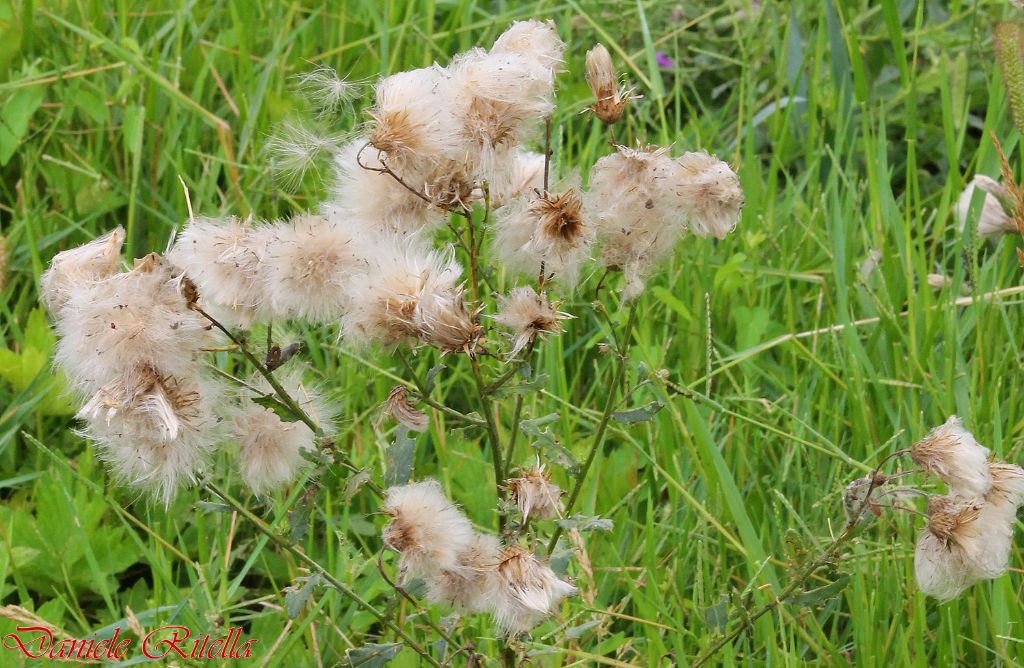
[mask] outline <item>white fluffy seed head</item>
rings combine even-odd
[[[985,498],[986,502],[1001,512],[1012,521],[1015,517],[1018,509],[1024,504],[1024,470],[1019,466],[1003,462],[989,462],[989,470],[992,480],[992,486]]]
[[[675,243],[686,230],[686,219],[674,187],[679,167],[667,155],[667,148],[646,147],[634,149],[619,145],[616,152],[599,159],[591,172],[589,189],[584,195],[584,214],[594,221],[601,244],[600,260],[606,268],[623,271],[628,285],[622,294],[628,299],[636,296],[643,290],[643,278],[653,267],[670,253]]]
[[[266,144],[266,150],[271,158],[276,178],[288,191],[297,188],[308,173],[318,174],[321,166],[327,163],[330,159],[345,142],[345,135],[323,131],[297,120],[290,119],[277,126]]]
[[[493,317],[496,323],[508,329],[512,338],[512,347],[509,354],[514,357],[524,348],[538,338],[549,334],[557,335],[562,332],[561,321],[573,317],[569,314],[557,310],[559,305],[550,301],[546,293],[538,294],[532,286],[527,285],[513,288],[507,296],[499,296],[498,301],[499,310]]]
[[[386,236],[376,243],[368,259],[368,272],[354,277],[350,285],[351,307],[342,320],[342,335],[349,343],[359,345],[378,344],[389,346],[420,338],[425,317],[420,308],[421,302],[433,304],[432,295],[442,300],[458,292],[457,283],[461,270],[450,247],[441,251],[425,248],[418,238],[402,239]]]
[[[743,192],[737,175],[728,164],[705,152],[687,152],[676,160],[678,171],[676,189],[681,205],[689,216],[689,229],[698,236],[713,236],[721,240],[738,224],[744,201]]]
[[[424,160],[439,161],[450,155],[458,136],[458,126],[451,112],[451,91],[447,74],[442,68],[434,66],[398,73],[382,79],[375,87],[375,106],[369,111],[373,124],[367,140],[371,145],[385,154],[391,167],[404,174],[408,165]]]
[[[497,625],[503,633],[514,635],[528,631],[552,614],[564,598],[577,592],[576,588],[558,578],[548,565],[538,560],[533,553],[517,545],[511,545],[501,551],[497,568],[492,577],[491,594],[494,598],[493,614]]]
[[[919,539],[915,557],[915,572],[921,591],[942,601],[952,599],[977,580],[999,577],[1006,571],[1011,547],[1013,518],[1009,518],[997,508],[981,500],[950,496],[937,496],[929,498],[927,527]]]
[[[261,495],[294,481],[304,462],[302,450],[315,450],[314,432],[303,422],[285,422],[273,411],[253,403],[233,418],[233,432],[238,444],[238,466],[242,479],[255,494]]]
[[[60,337],[54,359],[64,370],[76,389],[91,394],[126,372],[145,367],[156,369],[162,374],[177,377],[188,377],[194,374],[195,362],[203,349],[217,340],[208,321],[190,307],[182,289],[182,278],[162,257],[152,254],[137,262],[133,270],[91,283],[84,284],[72,292],[63,309],[57,327]]]
[[[969,221],[969,217],[972,201],[976,192],[980,191],[982,202],[977,219],[977,234],[982,237],[995,236],[1002,234],[1019,232],[1017,226],[1000,201],[1009,199],[1009,194],[1005,186],[985,175],[976,175],[972,181],[966,186],[957,203],[956,209],[961,231],[965,229]]]
[[[491,49],[492,54],[515,54],[531,60],[537,67],[554,72],[562,67],[566,45],[560,38],[553,21],[532,20],[513,22],[511,26],[497,38]]]
[[[480,49],[475,49],[458,56],[449,66],[456,116],[461,127],[461,139],[468,147],[470,162],[478,164],[483,173],[489,175],[500,161],[505,151],[517,145],[534,132],[553,109],[553,77],[549,68],[538,66],[536,61],[519,54],[509,52],[489,53]]]
[[[584,212],[579,190],[570,188],[561,194],[544,193],[505,207],[495,215],[493,248],[497,257],[513,271],[535,277],[541,274],[553,274],[570,286],[575,284],[580,268],[589,258],[596,233],[588,212]]]
[[[922,439],[911,447],[911,458],[927,472],[935,475],[949,486],[951,493],[967,497],[983,497],[992,488],[992,478],[989,471],[988,459],[989,451],[978,443],[972,434],[965,429],[960,418],[952,415],[944,424],[933,429]]]
[[[544,471],[542,467],[534,469],[524,470],[516,477],[506,481],[505,486],[510,492],[512,501],[516,504],[524,519],[532,518],[541,520],[561,517],[563,509],[560,498],[565,493],[560,487],[550,481],[550,476]]]
[[[432,231],[444,225],[447,218],[441,210],[411,192],[390,175],[374,171],[382,169],[382,164],[377,157],[377,151],[371,147],[361,151],[368,141],[362,138],[350,143],[340,150],[334,160],[334,178],[331,201],[324,207],[322,213],[330,218],[352,219],[364,222],[363,227],[374,233],[405,235]],[[425,189],[422,177],[417,182],[409,182],[418,192]]]
[[[263,278],[268,244],[274,233],[267,225],[254,225],[252,219],[242,220],[233,217],[217,218],[201,217],[190,221],[177,237],[168,257],[171,263],[183,271],[196,286],[201,307],[225,325],[247,328],[254,322],[266,320],[271,316]]]
[[[504,160],[499,163],[489,176],[489,180],[491,204],[493,208],[499,208],[514,201],[543,186],[544,158],[543,154],[526,151],[519,149],[511,149]]]
[[[427,575],[425,599],[430,603],[451,605],[456,611],[465,614],[483,612],[493,610],[494,599],[490,594],[489,585],[491,581],[491,576],[497,569],[501,547],[497,537],[487,534],[476,533],[469,545],[458,555],[457,568],[439,571]]]
[[[359,230],[319,215],[303,214],[271,226],[273,236],[268,243],[264,263],[265,269],[261,277],[272,312],[278,318],[297,318],[319,323],[338,320],[346,309],[348,300],[346,285],[354,274],[366,269],[366,260],[359,243]]]
[[[121,250],[125,235],[123,227],[118,227],[110,232],[84,245],[59,253],[52,259],[49,267],[40,279],[40,291],[42,300],[53,317],[58,318],[71,293],[84,284],[108,278],[120,271]],[[6,251],[2,257],[6,261]]]
[[[97,443],[100,456],[107,464],[117,482],[146,493],[168,506],[181,487],[194,483],[199,473],[205,469],[220,435],[220,422],[212,411],[222,398],[223,390],[220,384],[194,376],[177,377],[162,374],[151,368],[143,366],[126,372],[97,391],[79,412],[78,417],[87,421],[83,434]]]
[[[384,544],[400,554],[400,566],[404,576],[418,577],[435,575],[442,571],[459,571],[460,557],[474,541],[475,533],[470,522],[458,507],[448,500],[437,481],[427,480],[391,488],[386,491],[382,509],[391,519],[383,531]]]

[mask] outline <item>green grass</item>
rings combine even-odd
[[[723,243],[687,238],[642,298],[629,379],[634,385],[662,368],[689,398],[653,378],[630,395],[630,407],[659,398],[668,404],[652,421],[628,427],[615,422],[581,498],[581,510],[615,520],[612,533],[585,533],[585,555],[569,567],[583,592],[528,642],[534,665],[684,665],[716,638],[705,611],[737,592],[762,603],[785,584],[791,544],[824,544],[843,522],[839,491],[882,457],[957,412],[998,456],[1020,463],[1024,423],[1021,339],[1024,315],[1019,297],[983,299],[981,295],[1021,284],[1013,239],[984,243],[960,232],[951,210],[967,177],[999,172],[989,133],[995,133],[1017,166],[1019,142],[993,60],[991,27],[1014,10],[1003,2],[821,1],[704,2],[602,1],[352,0],[330,3],[217,1],[208,3],[0,2],[0,226],[11,253],[0,309],[0,337],[15,354],[0,357],[0,600],[32,610],[77,638],[136,616],[145,628],[178,623],[207,631],[238,624],[259,641],[256,666],[331,666],[382,630],[369,615],[335,592],[319,589],[300,617],[287,619],[283,591],[303,570],[240,518],[196,502],[217,500],[193,489],[164,511],[111,484],[58,397],[44,360],[53,341],[35,317],[38,278],[52,255],[122,223],[135,256],[161,249],[187,215],[180,176],[197,212],[279,217],[314,205],[324,186],[311,177],[296,195],[280,190],[261,150],[275,123],[302,109],[288,78],[323,62],[356,80],[427,64],[491,39],[513,18],[551,17],[570,46],[554,124],[555,170],[586,169],[606,150],[607,134],[579,111],[589,100],[581,67],[585,51],[601,39],[645,97],[629,112],[629,139],[704,148],[737,165],[747,195],[743,221]],[[837,568],[851,577],[842,594],[811,607],[782,606],[716,659],[723,665],[1019,665],[1024,659],[1022,552],[1015,547],[1009,574],[942,606],[921,596],[913,582],[913,544],[920,522],[904,515],[878,521],[850,548]],[[524,418],[559,413],[552,430],[580,458],[597,420],[612,364],[595,349],[606,334],[583,291],[566,306],[580,317],[537,358],[550,383],[524,400]],[[394,603],[374,564],[380,523],[372,495],[343,500],[344,471],[321,474],[303,547],[341,580],[382,608],[395,605],[399,621],[423,644],[435,640],[407,603]],[[373,427],[375,411],[404,369],[388,354],[365,359],[335,345],[333,331],[292,329],[309,344],[305,360],[344,408],[337,446],[379,477],[391,432]],[[494,526],[492,482],[481,432],[458,430],[442,420],[417,442],[416,475],[438,477],[479,525]],[[438,393],[456,408],[473,410],[469,365],[451,359]],[[488,621],[471,617],[458,632],[492,657],[498,648]],[[251,509],[287,533],[286,511],[303,489]],[[241,497],[243,490],[225,456],[215,479]],[[951,276],[954,287],[934,292],[923,281],[931,271]],[[858,268],[872,248],[882,252],[875,272],[865,278]],[[676,70],[658,68],[656,50],[674,58]],[[421,373],[438,361],[426,351],[416,361]],[[405,649],[394,664],[416,665],[416,655]]]

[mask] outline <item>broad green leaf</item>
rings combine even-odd
[[[567,530],[576,529],[580,531],[612,531],[614,526],[612,520],[595,516],[575,515],[569,518],[564,518],[556,520],[557,525]]]
[[[842,573],[835,581],[823,586],[797,594],[786,600],[787,604],[804,607],[813,607],[839,595],[849,582],[850,578],[848,574]]]

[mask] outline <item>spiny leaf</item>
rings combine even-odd
[[[296,508],[288,512],[288,519],[289,531],[292,541],[296,543],[302,542],[305,538],[309,528],[310,509],[306,506],[297,506]]]
[[[285,602],[285,607],[287,615],[291,619],[297,618],[308,601],[312,593],[314,587],[322,583],[323,579],[319,572],[307,578],[297,578],[297,581],[302,582],[302,586],[297,588],[293,586],[286,591]]]
[[[720,634],[724,634],[727,628],[729,607],[729,595],[722,595],[718,603],[712,605],[705,608],[704,613],[704,618],[706,626],[710,629]]]
[[[637,408],[613,413],[612,418],[617,421],[626,424],[633,424],[650,420],[665,406],[664,402],[656,400],[644,406]]]
[[[346,651],[346,659],[350,668],[377,668],[385,665],[395,658],[404,646],[399,643],[384,643],[380,644],[369,644],[356,648],[352,648]]]
[[[343,491],[343,498],[346,503],[350,502],[361,487],[370,480],[370,474],[366,471],[359,471],[347,479]]]

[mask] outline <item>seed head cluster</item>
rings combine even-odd
[[[576,593],[576,588],[558,577],[548,564],[517,543],[503,545],[497,537],[476,531],[461,510],[450,501],[436,481],[427,480],[387,489],[382,508],[389,520],[383,531],[384,544],[398,553],[402,578],[420,577],[425,580],[428,601],[450,605],[464,614],[490,613],[499,629],[510,635],[526,632],[554,613],[563,599]]]
[[[921,591],[940,600],[953,599],[978,580],[997,578],[1007,571],[1017,510],[1024,502],[1024,469],[1018,466],[989,459],[989,452],[963,427],[960,419],[954,415],[944,424],[934,429],[910,450],[915,462],[947,485],[948,494],[931,496],[928,501],[926,526],[919,537],[915,553],[915,574]]]

